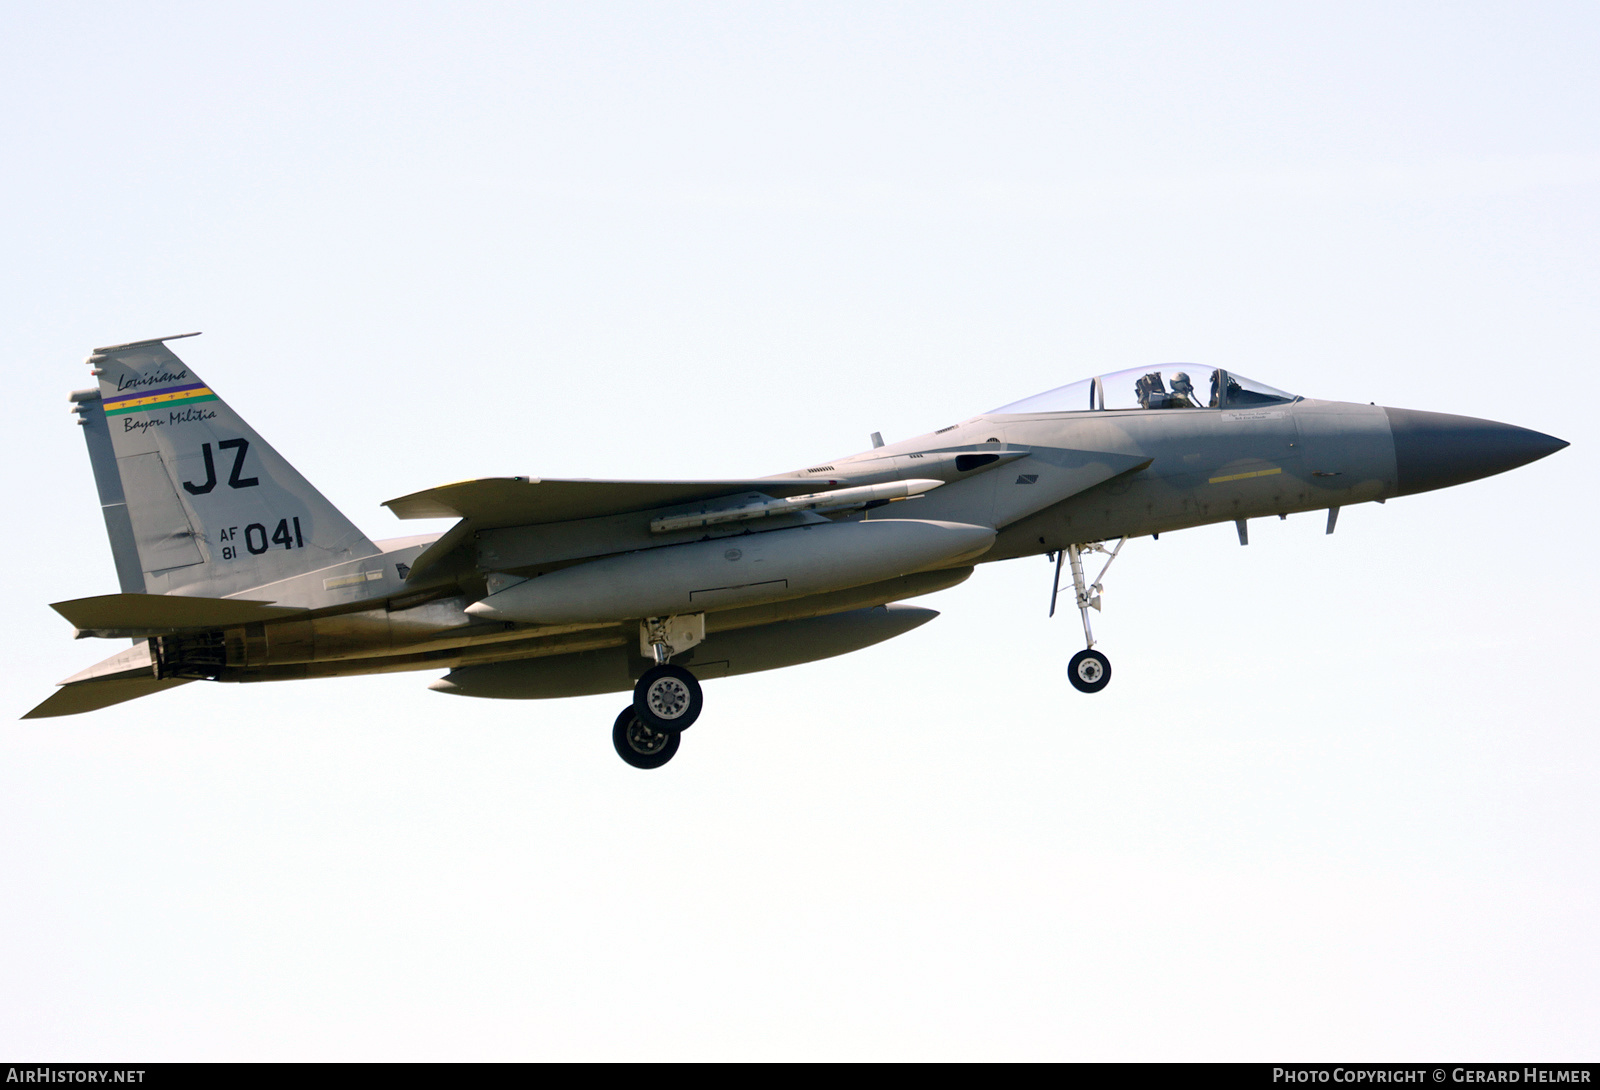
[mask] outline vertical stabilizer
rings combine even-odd
[[[89,359],[100,389],[73,394],[86,435],[123,592],[174,593],[219,597],[377,552],[374,544],[317,491],[163,343],[168,338],[97,349]]]

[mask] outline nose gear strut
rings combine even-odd
[[[1070,544],[1055,554],[1055,572],[1048,616],[1054,616],[1061,582],[1062,564],[1070,564],[1076,603],[1081,615],[1086,643],[1086,649],[1076,654],[1069,663],[1069,681],[1080,691],[1088,693],[1098,692],[1110,682],[1111,667],[1107,657],[1094,649],[1095,643],[1089,616],[1089,609],[1102,610],[1103,579],[1127,540],[1126,535],[1117,541],[1114,547],[1107,549],[1104,542]],[[1082,559],[1084,553],[1106,554],[1106,561],[1092,584],[1086,583]]]

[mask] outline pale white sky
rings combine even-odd
[[[1224,525],[1132,543],[1113,571],[1097,631],[1117,673],[1105,694],[1080,697],[1063,673],[1082,636],[1071,613],[1048,622],[1045,561],[998,564],[926,603],[944,615],[908,636],[850,657],[707,685],[707,710],[669,769],[639,774],[616,759],[607,734],[622,697],[505,704],[428,693],[429,673],[247,688],[200,684],[86,717],[0,725],[0,1054],[57,1060],[483,1058],[1593,1059],[1600,1045],[1600,751],[1594,715],[1594,379],[1600,330],[1600,13],[1590,4],[430,4],[114,5],[11,5],[0,24],[0,301],[10,375],[5,706],[17,717],[110,646],[72,639],[47,602],[116,590],[86,456],[66,404],[91,346],[202,328],[180,354],[373,537],[412,533],[377,504],[429,485],[475,475],[724,476],[775,472],[922,432],[1095,372],[1172,359],[1213,363],[1302,394],[1492,417],[1563,436],[1573,448],[1498,479],[1345,512],[1330,539],[1318,514],[1253,524],[1247,550]]]

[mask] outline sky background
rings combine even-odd
[[[17,1060],[384,1059],[1591,1059],[1600,1053],[1600,760],[1594,699],[1596,369],[1600,359],[1600,8],[1588,3],[1090,4],[11,4],[0,6],[0,310],[10,407],[1,450],[11,514],[0,547],[9,611],[0,737],[0,1056]],[[1500,478],[1344,512],[1331,538],[1317,513],[1254,522],[1248,549],[1226,524],[1130,543],[1110,576],[1096,632],[1116,671],[1104,694],[1080,696],[1064,676],[1082,634],[1071,611],[1046,621],[1051,568],[1038,557],[984,567],[964,586],[918,601],[943,615],[910,635],[844,658],[708,684],[706,710],[670,767],[644,774],[617,760],[607,733],[625,697],[493,703],[427,692],[437,672],[246,687],[198,684],[78,718],[15,722],[59,681],[121,645],[72,638],[48,602],[117,590],[85,451],[67,404],[91,347],[194,330],[179,354],[373,538],[445,528],[392,518],[381,500],[470,476],[725,477],[775,473],[921,433],[1094,373],[1178,359],[1227,368],[1303,395],[1491,417],[1564,437],[1571,449]]]

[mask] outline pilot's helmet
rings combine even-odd
[[[1173,393],[1193,393],[1193,387],[1188,375],[1184,372],[1177,372],[1172,375],[1170,382],[1170,387]]]

